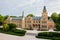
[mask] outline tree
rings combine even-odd
[[[18,16],[11,16],[9,17],[15,18]]]
[[[8,15],[7,15],[5,16],[4,17],[4,22],[8,17]]]
[[[1,14],[0,16],[0,25],[2,25],[4,21],[4,18]]]
[[[58,14],[55,12],[53,13],[52,13],[51,17],[54,21],[56,25],[56,30],[60,30],[60,14]]]
[[[34,17],[34,15],[32,14],[28,14],[27,17],[29,16]]]
[[[49,19],[52,17],[48,16],[48,20]]]
[[[7,16],[9,15],[5,16],[0,15],[0,25],[3,25],[5,20],[9,17]]]
[[[56,30],[60,31],[60,14],[58,14],[55,12],[53,13],[52,13],[51,17],[54,21],[56,25]]]
[[[60,25],[60,14],[58,14],[58,22]]]
[[[56,23],[56,30],[59,31],[60,31],[60,24],[58,23]]]
[[[54,21],[56,24],[58,19],[58,14],[55,12],[53,13],[52,13],[51,17]]]
[[[9,25],[5,24],[3,26],[3,30],[6,31],[10,30],[9,29]]]
[[[9,30],[13,30],[12,31],[16,29],[17,25],[12,23],[8,24],[9,26]]]

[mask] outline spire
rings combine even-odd
[[[44,12],[46,12],[46,6],[44,6],[43,11]]]
[[[24,16],[24,10],[22,13],[22,19]]]

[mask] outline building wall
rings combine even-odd
[[[9,18],[11,17],[7,18],[9,19],[4,22],[9,23],[13,23],[17,25],[19,29],[20,28],[30,28],[30,27],[35,30],[39,30],[37,29],[42,30],[48,30],[52,28],[53,30],[55,25],[53,21],[49,21],[48,19],[48,15],[45,7],[44,7],[41,18],[40,20],[32,20],[32,18],[33,17],[29,16],[25,18],[24,17],[20,20],[13,20]]]
[[[32,20],[32,17],[28,17],[27,19],[17,20],[9,20],[11,19],[4,21],[7,23],[13,23],[17,25],[19,29],[20,28],[30,28],[30,27],[35,30],[39,30],[37,29],[42,30],[49,30],[51,27],[53,30],[55,25],[54,22],[52,22],[46,19],[47,20],[40,19],[42,20]],[[46,21],[46,22],[45,23],[45,21]],[[46,26],[45,27],[45,25],[46,25]]]
[[[48,31],[50,29],[54,29],[55,27],[55,26],[54,22],[48,21],[48,28],[49,26]]]
[[[19,27],[17,28],[22,28],[22,20],[11,20],[11,23],[13,23],[17,25]]]

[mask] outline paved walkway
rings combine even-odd
[[[35,38],[35,36],[28,35],[22,36],[15,36],[6,34],[0,33],[0,40],[48,40],[46,39],[41,39]]]
[[[35,37],[35,36],[37,32],[38,31],[27,31],[26,35],[24,36],[17,36],[11,35],[0,33],[0,40],[49,40],[47,39],[39,39]]]

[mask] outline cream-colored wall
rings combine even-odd
[[[55,27],[55,26],[54,22],[48,21],[48,25],[49,29],[54,29]]]
[[[41,22],[46,20],[32,20],[32,18],[30,19],[30,17],[25,20],[25,19],[24,20],[10,20],[10,22],[16,24],[19,28],[29,28],[29,25],[31,25],[32,28],[34,29],[35,28],[37,29],[38,28],[39,29],[39,26],[35,26],[34,28],[33,23],[34,25],[40,25],[40,31],[41,29],[45,29],[45,28],[42,28],[42,25],[46,25]],[[46,24],[48,26],[48,28],[50,27],[49,25],[52,25],[53,27],[54,28],[55,25],[54,25],[54,22],[50,22],[50,21],[48,21],[48,24]],[[9,23],[9,20],[7,20],[4,22]],[[29,23],[28,21],[30,21]],[[30,20],[29,19],[30,19]],[[21,25],[21,26],[20,26]]]

